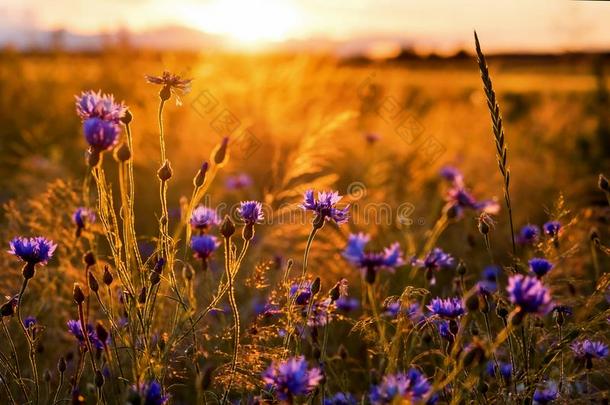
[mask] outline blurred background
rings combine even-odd
[[[320,245],[321,254],[338,254],[348,231],[380,233],[380,246],[398,237],[406,242],[432,228],[444,203],[438,169],[449,163],[463,170],[468,185],[478,198],[502,197],[501,180],[497,167],[488,112],[474,55],[473,29],[479,33],[505,120],[516,224],[544,222],[561,192],[572,210],[604,201],[595,188],[597,174],[607,168],[610,155],[609,97],[607,79],[610,57],[610,5],[605,2],[547,1],[494,4],[484,1],[442,1],[354,0],[350,1],[140,0],[102,2],[5,0],[0,7],[0,203],[15,199],[2,213],[2,221],[13,224],[4,232],[12,233],[28,222],[6,213],[24,207],[24,201],[37,197],[48,212],[54,212],[45,190],[60,190],[57,182],[75,192],[73,206],[83,204],[81,189],[87,170],[83,157],[86,147],[74,108],[74,95],[90,89],[111,93],[128,105],[134,116],[137,225],[142,234],[154,236],[159,212],[157,189],[150,186],[159,165],[157,121],[158,88],[145,82],[144,75],[168,71],[194,79],[191,92],[166,108],[166,140],[174,172],[169,195],[175,218],[179,218],[179,198],[190,195],[193,176],[223,135],[232,138],[232,159],[216,180],[207,203],[212,206],[251,198],[265,201],[273,211],[272,220],[294,211],[305,188],[334,189],[347,196],[346,202],[386,203],[395,208],[406,203],[411,221],[352,221],[351,228],[325,233],[331,243]],[[265,229],[267,254],[289,256],[301,251],[307,226],[284,223]],[[466,253],[468,233],[476,232],[474,217],[467,217],[464,227],[448,231],[454,254]],[[508,246],[505,215],[499,215],[499,247]],[[110,157],[105,162],[109,180],[116,166]],[[56,213],[68,225],[70,209]]]

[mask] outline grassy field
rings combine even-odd
[[[64,324],[78,315],[72,300],[73,282],[87,283],[82,256],[91,249],[98,259],[94,272],[101,281],[103,264],[116,267],[99,220],[78,239],[70,216],[78,206],[96,206],[95,181],[85,161],[86,144],[78,117],[74,113],[75,96],[86,90],[102,90],[125,102],[132,114],[133,158],[137,243],[150,268],[159,254],[159,219],[162,214],[156,173],[159,167],[158,88],[145,82],[145,74],[159,74],[165,70],[193,79],[192,89],[178,104],[172,96],[163,109],[166,151],[173,170],[167,193],[170,234],[175,235],[175,261],[170,266],[190,307],[182,315],[175,305],[172,276],[164,276],[157,303],[159,308],[143,335],[171,346],[156,350],[149,342],[140,347],[135,369],[142,373],[116,380],[119,393],[105,385],[104,402],[116,403],[139,377],[164,375],[163,387],[176,403],[219,401],[230,377],[232,311],[223,300],[192,335],[200,340],[191,344],[186,317],[196,315],[209,303],[223,277],[222,245],[204,272],[189,250],[185,234],[178,231],[193,190],[193,177],[225,136],[229,137],[230,158],[217,173],[202,202],[230,214],[241,200],[256,200],[264,203],[265,221],[259,225],[236,281],[241,317],[241,350],[231,398],[235,400],[265,391],[259,377],[271,360],[283,356],[280,334],[288,326],[257,315],[261,304],[280,301],[287,263],[292,260],[298,275],[312,221],[298,206],[306,189],[337,190],[351,206],[350,221],[343,226],[327,225],[317,233],[309,258],[308,275],[321,278],[323,296],[342,276],[350,281],[350,294],[362,301],[356,316],[341,314],[324,342],[326,385],[308,398],[315,403],[340,390],[352,392],[358,399],[387,372],[419,363],[436,384],[448,377],[455,381],[436,390],[440,402],[460,403],[460,399],[502,404],[505,392],[513,402],[528,400],[543,379],[559,380],[557,357],[548,370],[540,354],[525,354],[530,369],[517,366],[522,388],[498,381],[485,383],[499,393],[478,391],[485,380],[476,370],[463,373],[449,359],[459,354],[410,338],[402,320],[379,320],[359,273],[341,256],[351,233],[370,232],[376,250],[398,241],[406,259],[425,254],[430,243],[464,262],[469,272],[460,278],[450,271],[440,274],[436,285],[428,285],[425,275],[407,262],[393,274],[380,277],[373,293],[381,311],[387,309],[387,298],[404,296],[407,286],[429,288],[433,296],[448,296],[474,285],[483,268],[493,262],[518,272],[527,268],[527,259],[542,254],[556,264],[548,278],[559,301],[578,309],[568,330],[608,338],[608,323],[599,317],[609,310],[603,295],[607,281],[602,275],[610,262],[603,244],[610,214],[605,196],[597,187],[598,174],[608,170],[610,159],[610,103],[607,82],[608,60],[585,54],[562,58],[492,57],[489,67],[504,120],[511,180],[510,190],[515,228],[559,219],[563,226],[560,249],[546,242],[530,250],[520,246],[517,255],[511,254],[511,237],[487,104],[475,58],[358,64],[319,55],[247,55],[134,53],[87,54],[0,54],[0,201],[5,205],[0,217],[2,241],[5,245],[16,235],[43,235],[59,243],[52,271],[40,270],[30,286],[24,310],[44,326],[38,354],[39,374],[51,369],[51,389],[41,382],[41,391],[50,397],[59,379],[54,367],[60,355],[72,356],[71,371],[79,353]],[[490,250],[477,229],[478,213],[468,210],[462,219],[441,227],[447,185],[438,171],[449,164],[463,172],[466,185],[479,200],[496,198],[502,209],[494,218]],[[581,395],[591,401],[608,397],[607,358],[603,366],[588,374],[571,367],[564,398]],[[2,293],[8,297],[17,294],[21,281],[13,255],[0,254]],[[107,152],[102,164],[118,217],[122,219],[119,165]],[[527,324],[532,353],[551,348],[556,338],[536,327],[533,320]],[[97,396],[88,371],[78,390],[94,404]],[[482,316],[459,339],[474,340],[484,334]],[[309,338],[295,344],[297,349],[315,359],[318,343]],[[91,319],[103,319],[102,307],[91,297]],[[17,341],[24,370],[28,370],[26,341]],[[399,337],[380,345],[381,331]],[[140,344],[133,337],[119,349],[125,351]],[[252,179],[237,188],[233,182],[242,174]],[[108,360],[108,379],[117,378],[112,360]],[[214,382],[206,386],[207,370],[213,370]],[[507,341],[497,353],[507,360]],[[128,364],[130,355],[120,352],[115,356]],[[495,317],[491,326],[500,330],[503,322]],[[18,334],[18,327],[8,322],[8,332]],[[597,229],[599,239],[588,239],[592,229]],[[554,322],[548,314],[546,325],[553,332]],[[59,397],[69,396],[67,382]]]

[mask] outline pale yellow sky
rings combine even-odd
[[[367,37],[379,37],[404,38],[424,48],[448,50],[458,47],[471,47],[472,30],[476,28],[485,39],[486,48],[490,50],[551,50],[610,49],[610,2],[549,0],[514,0],[507,2],[483,0],[446,0],[424,1],[387,0],[131,0],[84,1],[80,0],[1,0],[0,6],[0,29],[5,31],[25,28],[48,29],[64,28],[80,33],[95,33],[101,31],[113,31],[125,27],[133,31],[141,31],[165,25],[183,25],[245,42],[263,42],[322,37],[339,40]]]

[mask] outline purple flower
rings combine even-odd
[[[427,307],[433,314],[438,316],[442,318],[453,319],[457,318],[465,313],[463,304],[462,299],[458,297],[448,298],[444,299],[438,297],[433,299]]]
[[[439,271],[442,268],[451,268],[454,264],[454,258],[450,255],[444,252],[439,248],[435,248],[429,252],[423,260],[415,258],[411,259],[411,264],[415,267],[425,269],[427,278],[429,279],[431,284],[434,285],[436,281],[435,278],[435,273]]]
[[[84,336],[81,324],[79,320],[70,320],[67,322],[68,332],[71,333],[75,337],[80,345],[84,347],[86,346],[85,336]],[[92,346],[96,348],[101,350],[107,342],[102,342],[98,337],[93,327],[90,323],[86,325],[87,330],[87,334],[90,342]]]
[[[169,395],[164,395],[163,393],[161,384],[155,380],[152,380],[148,382],[141,383],[137,386],[132,386],[128,395],[127,404],[134,405],[163,405],[167,403],[169,399]]]
[[[482,279],[477,282],[477,288],[478,292],[484,295],[490,295],[496,292],[497,288],[497,281],[499,273],[499,267],[492,265],[484,268],[482,275]]]
[[[253,183],[252,178],[248,175],[243,173],[238,175],[229,177],[225,180],[225,185],[227,189],[232,190],[237,190],[246,188],[250,187]]]
[[[594,341],[587,339],[579,341],[573,342],[570,346],[575,355],[579,359],[591,359],[596,358],[600,359],[608,356],[609,350],[607,345],[600,341]]]
[[[273,362],[266,371],[262,374],[262,378],[269,388],[273,388],[279,399],[283,401],[291,400],[294,396],[305,395],[309,393],[319,384],[322,379],[322,375],[320,369],[316,368],[309,369],[307,362],[303,356],[290,358],[281,362]]]
[[[356,298],[354,298],[343,296],[338,299],[335,302],[336,307],[340,310],[346,312],[350,312],[358,309],[359,307],[359,300]]]
[[[537,388],[534,393],[533,398],[535,404],[545,405],[557,399],[558,395],[558,391],[557,386],[553,383],[547,385],[547,387]]]
[[[462,218],[465,209],[469,209],[481,213],[496,214],[500,211],[500,206],[496,200],[487,200],[477,201],[465,188],[455,185],[448,190],[445,198],[447,202],[445,211],[453,210],[454,214],[454,218]]]
[[[348,217],[349,205],[342,209],[337,208],[336,205],[342,198],[337,192],[318,192],[318,197],[316,201],[313,190],[307,190],[304,195],[304,202],[299,206],[304,209],[312,211],[316,213],[316,217],[314,220],[314,227],[321,228],[326,220],[332,220],[339,225],[348,222]]]
[[[120,119],[124,116],[127,107],[122,103],[115,103],[113,95],[102,94],[101,91],[95,92],[90,90],[86,92],[82,92],[80,96],[75,96],[76,100],[76,109],[77,113],[82,120],[85,121],[91,118],[98,118],[105,121],[113,122],[118,124]]]
[[[215,225],[219,225],[220,220],[215,210],[204,206],[200,205],[192,211],[190,220],[190,224],[192,228],[197,230],[204,231]]]
[[[190,90],[192,79],[183,79],[178,75],[173,74],[167,71],[164,71],[161,76],[146,75],[147,82],[153,84],[162,85],[168,88],[173,92],[177,90],[183,94],[187,94]]]
[[[455,337],[452,331],[451,330],[451,326],[449,321],[445,320],[437,320],[436,324],[438,328],[438,332],[441,338],[446,340],[451,343],[454,341]]]
[[[72,216],[72,220],[78,229],[82,229],[86,227],[87,224],[95,223],[96,217],[95,212],[85,207],[80,207],[75,210]]]
[[[27,316],[23,321],[23,323],[26,329],[28,329],[31,327],[35,326],[37,323],[37,319],[33,316]]]
[[[543,228],[544,232],[547,236],[554,237],[558,236],[558,234],[561,228],[561,226],[560,222],[556,221],[549,221],[543,225]]]
[[[203,235],[193,236],[191,239],[191,249],[193,250],[195,257],[203,260],[207,260],[212,254],[216,250],[220,243],[215,236],[205,234]]]
[[[510,380],[512,373],[512,365],[509,363],[498,361],[499,374],[506,380]],[[496,378],[496,371],[495,362],[489,361],[487,364],[487,373],[492,377]]]
[[[553,264],[547,260],[543,258],[534,258],[528,261],[530,271],[533,273],[539,278],[540,278],[547,274],[552,268]]]
[[[312,306],[310,316],[307,321],[308,327],[321,327],[329,323],[331,319],[331,314],[330,309],[331,302],[330,298],[328,298],[323,300],[315,301]],[[308,309],[304,308],[304,314],[307,315]]]
[[[363,270],[368,281],[372,283],[376,272],[382,269],[392,272],[398,267],[404,264],[404,260],[402,254],[399,243],[395,243],[384,249],[383,252],[365,252],[365,246],[370,240],[370,236],[363,233],[351,234],[348,238],[348,244],[344,250],[343,255],[350,263],[359,269]]]
[[[521,228],[520,232],[517,239],[520,244],[525,245],[530,245],[535,243],[538,241],[540,234],[540,230],[538,226],[531,224],[527,224]]]
[[[451,183],[455,186],[463,187],[464,183],[462,174],[460,170],[452,166],[445,166],[440,169],[439,173],[441,177]]]
[[[252,225],[256,223],[260,223],[264,218],[264,214],[262,208],[262,203],[255,201],[245,201],[240,203],[240,207],[237,211],[242,220],[247,224]]]
[[[381,136],[379,134],[375,133],[368,132],[363,135],[367,143],[371,144],[371,145],[377,142],[381,139]]]
[[[349,393],[345,393],[339,392],[332,396],[324,399],[324,405],[357,405],[358,401]]]
[[[406,373],[400,373],[387,375],[382,379],[381,384],[372,387],[369,394],[369,399],[372,405],[382,405],[402,402],[399,400],[406,400],[410,403],[418,403],[430,392],[431,386],[427,379],[416,369],[411,369]]]
[[[16,256],[21,260],[31,265],[40,264],[45,265],[52,256],[57,246],[54,242],[43,237],[35,237],[31,238],[21,237],[15,237],[10,243],[10,248],[8,252],[9,253]]]
[[[507,290],[509,294],[509,298],[512,303],[520,307],[521,310],[527,313],[536,313],[542,315],[548,313],[551,308],[551,297],[548,290],[537,278],[518,274],[509,278]]]
[[[112,121],[107,121],[97,117],[92,117],[83,122],[83,132],[86,140],[94,152],[101,152],[110,149],[118,143],[118,137],[120,133],[120,125]]]
[[[296,295],[295,302],[298,305],[304,305],[308,303],[311,296],[311,287],[312,281],[306,281],[301,284],[297,283],[292,284],[290,290],[290,295],[291,297]]]

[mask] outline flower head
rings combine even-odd
[[[210,208],[200,205],[194,209],[191,214],[190,222],[191,228],[202,231],[206,230],[215,225],[219,225],[220,220],[215,210]]]
[[[561,228],[561,223],[557,221],[549,221],[543,225],[543,229],[545,234],[551,237],[555,237],[558,235]]]
[[[86,227],[86,225],[95,222],[96,218],[95,212],[85,207],[78,207],[74,212],[72,216],[72,222],[78,227],[76,228],[82,229]]]
[[[335,304],[336,308],[344,312],[350,312],[358,309],[360,304],[359,305],[359,300],[356,298],[343,296],[341,297],[335,301]]]
[[[83,132],[86,140],[94,152],[102,152],[110,149],[118,143],[118,139],[120,132],[120,126],[116,123],[112,121],[108,121],[97,117],[87,119],[83,123]]]
[[[479,293],[486,295],[490,295],[496,292],[497,288],[497,281],[499,273],[499,267],[492,265],[484,268],[482,275],[481,280],[477,282],[477,289]]]
[[[427,307],[433,314],[443,318],[454,319],[464,314],[464,308],[463,304],[462,299],[458,297],[448,298],[444,299],[438,297],[433,299]]]
[[[84,347],[86,346],[85,336],[83,333],[81,322],[78,320],[70,320],[67,322],[68,332],[75,337],[80,345]],[[87,331],[87,335],[92,346],[96,348],[101,350],[107,342],[103,342],[96,333],[94,328],[91,324],[87,324],[86,327]]]
[[[269,367],[262,375],[262,379],[269,387],[274,389],[279,399],[285,401],[293,398],[294,396],[305,395],[309,393],[319,384],[322,379],[321,371],[317,368],[308,368],[307,362],[303,356],[298,357],[293,357],[281,362],[273,362]]]
[[[528,261],[530,271],[533,273],[539,278],[543,277],[545,275],[553,268],[553,264],[547,260],[543,258],[534,258]]]
[[[466,188],[463,177],[460,171],[453,167],[448,166],[441,169],[440,175],[450,182],[450,186],[446,193],[445,198],[447,202],[445,209],[446,212],[452,212],[453,218],[462,218],[465,209],[473,210],[480,213],[497,214],[500,209],[500,205],[494,200],[477,200]]]
[[[21,237],[15,237],[10,243],[10,248],[8,252],[9,253],[16,256],[22,261],[32,265],[38,264],[45,265],[52,256],[57,246],[54,242],[42,237],[35,237],[31,238]]]
[[[517,239],[520,244],[525,245],[530,245],[535,243],[538,241],[540,234],[540,228],[536,225],[530,224],[526,224],[528,225],[523,226],[520,231]]]
[[[608,356],[609,350],[608,345],[607,345],[600,341],[594,341],[587,339],[579,341],[571,343],[571,348],[577,358],[582,359],[591,359],[596,358],[600,359]]]
[[[127,404],[132,405],[163,405],[167,403],[169,399],[169,395],[164,395],[163,393],[161,384],[157,380],[152,380],[148,382],[141,383],[137,386],[131,386],[129,394]]]
[[[37,319],[33,316],[27,316],[23,321],[23,323],[26,329],[28,329],[31,327],[35,326],[37,323]]]
[[[429,279],[431,284],[435,284],[435,278],[434,274],[443,268],[451,268],[454,264],[454,258],[450,255],[444,252],[439,248],[435,248],[431,251],[422,259],[412,258],[411,264],[415,267],[422,268],[426,270],[426,274]]]
[[[548,404],[558,398],[558,390],[556,384],[550,383],[545,387],[541,387],[536,389],[534,393],[533,398],[535,404],[544,405]]]
[[[505,380],[509,380],[512,375],[512,367],[511,363],[503,362],[498,360],[498,365],[499,373]],[[488,361],[486,370],[489,376],[496,378],[496,367],[494,361]]]
[[[440,169],[439,173],[441,177],[451,183],[455,186],[464,186],[463,176],[460,170],[453,166],[445,166]]]
[[[369,394],[369,400],[374,405],[380,405],[396,403],[400,403],[400,400],[407,400],[411,403],[418,403],[431,391],[431,385],[423,374],[416,369],[411,369],[406,373],[401,373],[385,375],[380,384],[372,387]]]
[[[203,235],[196,235],[191,238],[191,249],[193,250],[195,257],[203,260],[207,260],[209,258],[219,245],[220,243],[215,236],[205,234]]]
[[[297,283],[292,284],[290,290],[290,296],[296,296],[295,301],[296,305],[304,305],[308,303],[310,298],[312,294],[311,289],[312,281],[305,281],[301,284]]]
[[[250,187],[253,183],[252,179],[248,174],[243,173],[238,175],[229,177],[226,179],[225,184],[226,188],[230,190],[238,190]]]
[[[107,94],[102,94],[101,91],[95,92],[90,90],[86,92],[82,92],[80,96],[75,96],[76,100],[76,109],[77,113],[82,120],[85,121],[91,118],[96,118],[117,124],[124,115],[127,109],[124,104],[115,102],[113,95]]]
[[[382,269],[393,272],[395,268],[405,264],[399,243],[395,243],[386,248],[381,252],[369,252],[365,251],[365,246],[370,240],[370,236],[366,234],[360,233],[358,234],[351,234],[348,238],[348,244],[344,250],[343,255],[350,263],[359,269],[371,272],[376,272]]]
[[[238,209],[238,213],[241,219],[247,224],[253,225],[251,224],[260,223],[264,219],[264,215],[262,207],[262,203],[255,201],[245,201],[240,203],[240,208]]]
[[[547,313],[552,308],[551,303],[551,297],[549,291],[537,278],[518,274],[509,278],[507,290],[509,294],[509,298],[512,303],[520,307],[520,309],[526,313],[537,313],[543,315]]]
[[[145,76],[148,82],[148,83],[160,85],[169,87],[172,91],[175,90],[181,91],[184,94],[189,93],[192,79],[183,79],[178,75],[173,74],[167,71],[164,71],[161,76],[157,76],[147,75]]]
[[[318,224],[314,220],[314,225],[320,227],[325,223],[323,221],[332,220],[339,225],[347,222],[348,218],[349,205],[342,209],[335,207],[342,197],[336,192],[318,192],[318,198],[315,200],[313,190],[307,190],[304,195],[304,202],[300,205],[303,209],[312,211],[316,213]]]
[[[330,397],[325,399],[323,405],[357,405],[358,401],[349,393],[338,392],[334,395]]]

